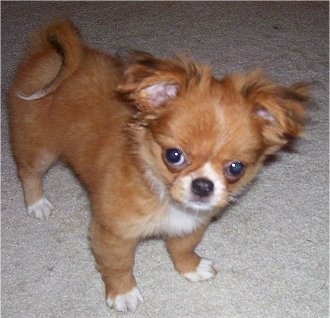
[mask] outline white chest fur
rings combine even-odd
[[[178,236],[187,235],[191,233],[201,225],[207,223],[211,216],[207,212],[187,210],[180,209],[180,206],[176,206],[175,204],[166,204],[158,211],[146,215],[141,219],[136,221],[132,227],[130,233],[134,236],[146,237],[162,235]]]
[[[162,219],[160,224],[161,230],[164,234],[173,235],[185,235],[191,233],[202,224],[206,222],[208,218],[203,212],[191,211],[183,210],[178,207],[174,205],[168,205],[166,212]]]
[[[126,232],[135,237],[146,237],[162,235],[179,236],[187,235],[191,233],[203,224],[206,224],[213,214],[212,210],[206,211],[189,209],[178,203],[171,201],[166,202],[166,198],[168,195],[163,183],[154,175],[150,169],[147,169],[145,175],[150,185],[158,194],[161,202],[164,203],[154,205],[155,210],[151,210],[142,217],[134,221],[131,225],[131,231]]]

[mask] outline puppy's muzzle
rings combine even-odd
[[[213,182],[205,178],[198,178],[194,180],[193,179],[191,186],[191,191],[197,196],[201,198],[209,197],[209,196],[213,194],[214,189],[214,185]]]

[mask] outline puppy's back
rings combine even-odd
[[[9,106],[11,141],[13,153],[17,163],[26,162],[33,163],[44,160],[44,154],[55,159],[59,157],[65,161],[84,179],[89,179],[89,170],[93,180],[95,174],[95,163],[101,152],[118,153],[118,145],[124,143],[124,138],[122,130],[128,115],[128,110],[117,97],[116,89],[121,77],[119,62],[112,56],[89,47],[85,45],[76,28],[68,21],[61,21],[51,24],[34,37],[18,70],[14,81],[9,91],[8,102]]]

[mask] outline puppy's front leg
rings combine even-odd
[[[191,234],[183,237],[170,237],[166,238],[166,243],[168,251],[171,257],[174,264],[176,270],[184,277],[190,281],[195,282],[207,280],[213,277],[217,273],[213,265],[212,261],[202,258],[195,253],[195,249],[201,240],[205,231],[208,226],[205,226],[198,229]]]
[[[135,310],[139,302],[143,300],[141,293],[137,288],[133,272],[135,252],[138,241],[137,239],[127,240],[111,233],[111,230],[105,228],[94,221],[91,226],[90,233],[91,244],[98,267],[104,281],[106,289],[107,304],[110,308],[114,308],[119,311],[126,312]]]

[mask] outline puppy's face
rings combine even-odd
[[[180,203],[186,208],[201,211],[210,211],[225,206],[232,195],[253,178],[266,156],[273,153],[286,143],[289,137],[300,134],[304,111],[301,104],[305,99],[305,86],[299,85],[288,87],[283,87],[268,81],[259,73],[229,76],[221,80],[214,79],[207,67],[197,65],[189,59],[158,60],[147,54],[134,52],[129,63],[125,59],[123,83],[119,87],[119,91],[133,102],[138,110],[129,124],[129,132],[132,138],[133,149],[139,159],[139,165],[153,187],[166,199],[170,199]]]

